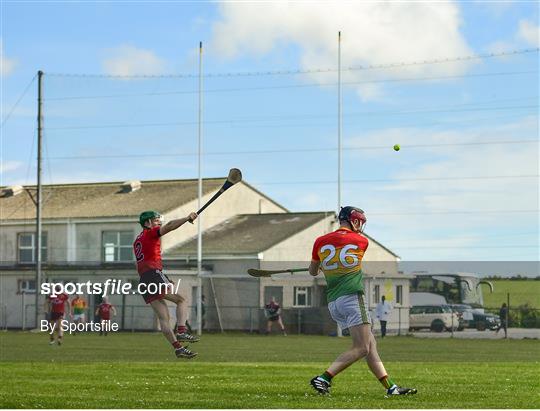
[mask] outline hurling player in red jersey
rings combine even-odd
[[[311,276],[317,276],[322,271],[326,279],[328,307],[332,318],[343,329],[348,329],[352,338],[352,347],[337,357],[324,373],[313,378],[310,383],[315,390],[322,394],[327,394],[330,390],[332,378],[358,360],[365,358],[368,366],[375,377],[379,380],[386,390],[388,395],[400,395],[415,394],[417,389],[400,387],[389,378],[377,350],[376,342],[371,330],[371,320],[369,312],[364,296],[364,289],[362,267],[362,260],[368,247],[368,239],[361,235],[367,219],[361,209],[354,207],[348,206],[341,209],[338,218],[340,226],[337,230],[317,238],[313,246],[312,259],[309,269]]]
[[[136,238],[133,245],[137,264],[137,269],[140,276],[139,286],[147,289],[140,290],[146,303],[150,304],[159,320],[162,332],[167,340],[173,345],[177,358],[192,358],[198,354],[182,346],[181,342],[198,342],[198,338],[187,332],[186,324],[188,307],[184,298],[174,292],[174,285],[162,272],[161,247],[161,237],[178,228],[187,222],[192,222],[197,218],[197,214],[193,212],[184,218],[176,219],[162,225],[162,217],[157,211],[146,211],[140,214],[139,221],[144,230]],[[177,325],[174,330],[170,328],[169,311],[165,299],[176,304],[176,315]],[[166,291],[160,289],[165,284],[169,285]]]
[[[101,323],[100,335],[104,335],[107,336],[108,332],[107,330],[111,328],[110,327],[111,313],[114,317],[117,314],[116,309],[112,304],[110,304],[107,297],[103,297],[102,302],[96,309],[95,314],[100,317]]]
[[[63,320],[65,313],[65,305],[68,304],[68,312],[70,312],[70,304],[68,296],[64,293],[60,293],[60,288],[56,288],[56,294],[48,296],[46,300],[46,311],[48,314],[49,321],[49,325],[53,331],[51,332],[50,336],[50,340],[49,344],[55,344],[54,332],[57,331],[57,341],[58,345],[62,345],[63,335],[63,331],[61,325],[61,321]]]

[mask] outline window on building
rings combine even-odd
[[[36,237],[35,233],[18,233],[18,259],[19,263],[35,263],[37,257],[36,252],[37,244]],[[48,258],[48,254],[47,250],[48,246],[48,237],[46,232],[42,232],[41,257],[41,261],[46,262]]]
[[[132,246],[133,240],[133,231],[105,231],[102,236],[103,252],[103,260],[106,262],[131,261],[134,259]]]
[[[397,285],[396,288],[396,303],[399,304],[403,304],[403,286],[401,285]]]
[[[294,287],[294,307],[308,307],[312,306],[312,287]]]
[[[374,285],[373,294],[373,300],[374,304],[378,304],[380,301],[380,286],[378,285]]]
[[[20,279],[22,280],[18,280],[18,293],[20,294],[24,293],[26,294],[35,293],[36,291],[36,281],[34,280],[24,280]]]

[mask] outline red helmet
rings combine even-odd
[[[339,221],[345,221],[352,225],[353,221],[357,220],[360,222],[359,227],[359,232],[363,232],[367,219],[365,215],[363,210],[356,207],[348,206],[341,208],[340,212],[338,217]]]

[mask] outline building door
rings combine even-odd
[[[268,304],[272,297],[275,297],[276,301],[278,302],[280,306],[283,306],[283,287],[279,286],[268,286],[264,288],[264,302],[263,300],[264,305]]]

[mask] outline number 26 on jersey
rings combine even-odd
[[[333,244],[326,244],[320,248],[319,254],[321,258],[321,268],[326,271],[329,271],[341,269],[350,269],[359,266],[363,252],[360,250],[358,245],[350,244],[345,245],[340,248],[336,248]]]

